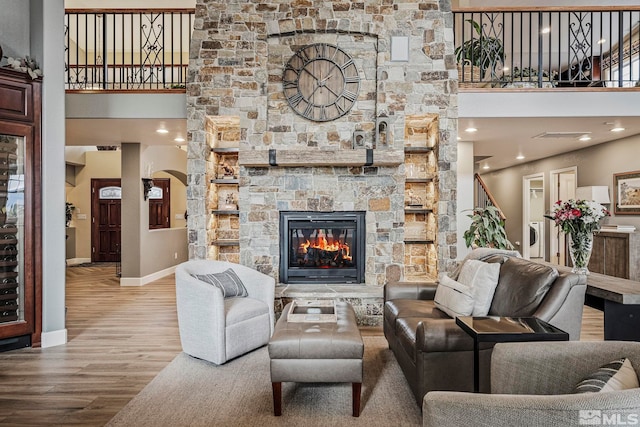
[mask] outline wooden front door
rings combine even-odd
[[[121,179],[91,179],[92,203],[92,210],[91,214],[92,226],[92,262],[120,262],[121,228]]]
[[[170,228],[170,179],[166,178],[155,178],[153,181],[153,187],[149,195],[149,229]]]

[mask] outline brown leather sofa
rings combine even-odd
[[[456,325],[455,320],[436,307],[433,301],[437,283],[423,283],[399,282],[386,285],[384,291],[384,333],[389,345],[401,367],[420,408],[424,395],[431,390],[473,391],[473,339]],[[480,259],[485,262],[501,262],[500,276],[488,315],[517,317],[534,316],[546,321],[569,333],[571,340],[579,340],[587,277],[574,274],[559,274],[555,268],[518,257],[493,254]],[[480,391],[489,392],[489,366],[493,343],[480,343]]]

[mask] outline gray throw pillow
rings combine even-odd
[[[192,275],[197,279],[217,287],[221,290],[224,298],[239,297],[247,297],[248,293],[247,290],[241,280],[233,270],[231,268],[219,273],[206,274],[202,275]]]
[[[613,361],[601,367],[578,383],[574,390],[575,393],[603,392],[630,389],[639,387],[638,379],[635,371],[628,358],[622,358]]]

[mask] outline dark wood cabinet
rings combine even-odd
[[[27,346],[39,346],[41,338],[41,315],[42,311],[41,270],[42,251],[41,238],[41,196],[40,185],[41,161],[41,82],[30,78],[27,74],[0,67],[0,350],[6,350]]]
[[[591,272],[599,273],[611,276],[634,280],[640,280],[640,276],[638,272],[638,264],[640,260],[638,252],[640,237],[637,233],[630,233],[601,231],[601,232],[594,234],[594,243],[592,253],[588,267]]]

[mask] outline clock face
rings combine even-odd
[[[284,94],[291,108],[301,116],[313,121],[322,122],[333,120],[346,114],[354,105],[358,96],[360,85],[360,79],[358,70],[352,59],[346,52],[334,45],[322,43],[305,46],[298,50],[289,60],[283,72],[283,88]]]

